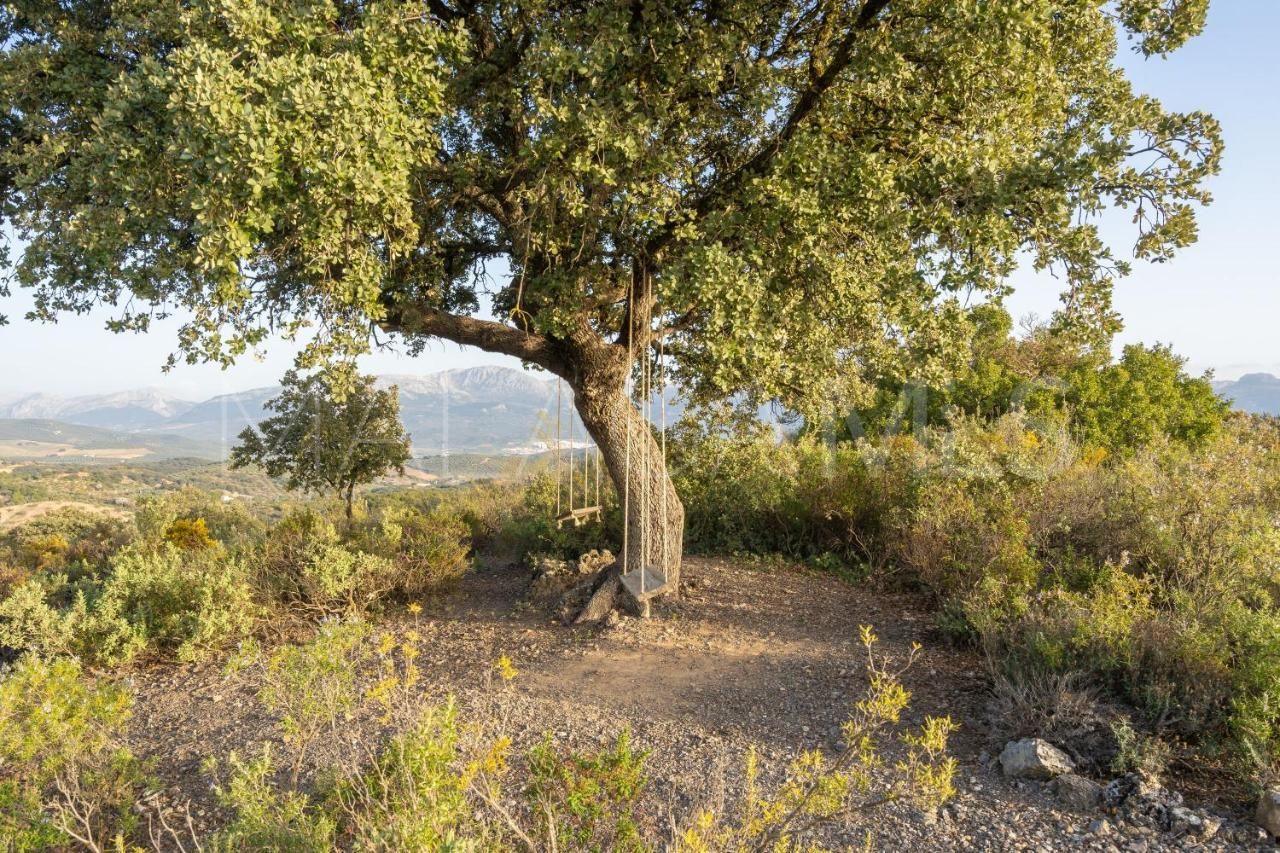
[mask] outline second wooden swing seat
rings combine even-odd
[[[599,504],[572,509],[557,516],[555,520],[558,528],[562,529],[570,524],[575,528],[592,521],[602,522],[602,510]]]
[[[574,471],[576,466],[575,453],[572,447],[574,430],[572,414],[570,415],[569,434],[570,446],[568,464],[568,506],[566,511],[561,512],[561,458],[560,439],[562,406],[561,397],[561,383],[557,382],[557,403],[555,449],[557,497],[557,513],[555,520],[558,530],[570,525],[576,528],[593,521],[603,523],[603,514],[600,499],[600,454],[597,447],[594,454],[595,463],[594,504],[575,507]],[[584,449],[582,455],[581,494],[584,501],[589,498],[590,449]]]

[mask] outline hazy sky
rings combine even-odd
[[[1275,55],[1274,35],[1280,31],[1280,3],[1275,0],[1213,0],[1206,32],[1166,60],[1125,60],[1138,89],[1157,96],[1171,109],[1211,111],[1223,125],[1227,148],[1221,175],[1211,182],[1215,204],[1200,213],[1200,242],[1163,265],[1140,264],[1117,287],[1115,302],[1127,325],[1118,342],[1167,342],[1189,358],[1194,370],[1214,368],[1220,379],[1255,370],[1280,373],[1280,290],[1273,260],[1279,237],[1275,204],[1280,195],[1276,149],[1280,133],[1280,62]],[[0,302],[0,312],[11,316],[11,325],[0,329],[0,396],[35,391],[62,394],[97,393],[151,385],[193,399],[274,383],[290,365],[294,349],[280,341],[269,348],[266,360],[247,359],[225,372],[213,366],[180,367],[166,376],[160,369],[175,340],[176,321],[157,325],[149,336],[113,335],[103,330],[104,316],[70,317],[52,326],[30,324],[20,319],[30,302],[20,293]],[[365,358],[364,368],[381,373],[424,373],[445,368],[486,364],[515,364],[514,360],[439,342],[415,359],[383,353]],[[1033,313],[1046,317],[1058,303],[1054,282],[1020,272],[1010,306],[1016,316]]]

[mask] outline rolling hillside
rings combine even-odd
[[[96,448],[145,449],[154,456],[189,455],[221,459],[235,443],[241,430],[266,418],[265,403],[279,392],[274,386],[217,396],[197,403],[146,390],[69,398],[34,393],[0,406],[0,418],[12,440],[40,441],[77,448]],[[381,384],[399,387],[402,419],[418,455],[473,453],[499,455],[534,452],[553,440],[555,429],[556,381],[541,374],[501,367],[478,367],[420,375],[396,375],[380,377]],[[562,434],[567,438],[571,429],[580,441],[585,433],[575,416],[570,424],[570,398],[565,390]]]
[[[99,427],[44,419],[0,419],[0,459],[45,460],[121,460],[178,458],[183,457],[214,458],[216,447],[178,435],[159,435],[103,429]]]

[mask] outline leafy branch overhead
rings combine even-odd
[[[1202,183],[1220,164],[1219,126],[1208,114],[1171,112],[1132,89],[1115,56],[1126,41],[1146,55],[1170,52],[1203,26],[1207,0],[1013,0],[991,3],[934,0],[655,2],[548,0],[503,4],[472,0],[282,3],[17,0],[0,11],[0,214],[18,239],[11,279],[35,290],[37,318],[112,305],[116,329],[139,329],[170,311],[192,315],[180,336],[180,357],[230,361],[278,332],[316,335],[308,363],[365,348],[379,327],[419,347],[436,336],[516,356],[574,379],[607,360],[615,384],[628,340],[647,318],[663,336],[684,387],[714,395],[747,390],[810,411],[826,399],[864,394],[866,378],[939,373],[964,351],[969,329],[961,302],[973,293],[997,295],[1020,254],[1061,273],[1066,284],[1061,320],[1105,334],[1115,328],[1108,291],[1127,254],[1103,244],[1095,217],[1116,204],[1133,214],[1136,256],[1160,260],[1195,238],[1194,206],[1209,200]]]

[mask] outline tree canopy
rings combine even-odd
[[[1128,453],[1162,438],[1189,445],[1199,445],[1219,433],[1231,406],[1214,391],[1209,373],[1198,378],[1185,372],[1186,360],[1166,345],[1127,344],[1118,359],[1112,360],[1109,352],[1092,351],[1075,335],[1047,325],[1033,326],[1020,336],[1013,334],[1012,317],[998,305],[984,304],[971,309],[973,355],[944,386],[882,384],[875,395],[874,404],[835,424],[817,424],[807,427],[839,439],[945,423],[956,413],[991,420],[1016,409],[1062,421],[1082,444],[1114,453]]]
[[[227,361],[263,344],[272,333],[318,332],[303,364],[360,350],[387,331],[418,347],[437,336],[522,358],[578,381],[598,373],[619,388],[630,342],[647,321],[668,350],[679,381],[696,396],[747,392],[807,412],[866,395],[874,378],[938,375],[962,353],[971,328],[964,300],[998,295],[1019,257],[1059,273],[1065,287],[1060,320],[1105,333],[1114,328],[1108,292],[1128,253],[1103,243],[1095,218],[1113,205],[1133,213],[1135,255],[1160,261],[1195,238],[1194,209],[1220,159],[1219,127],[1208,114],[1171,112],[1130,86],[1116,52],[1168,53],[1202,28],[1208,0],[685,0],[530,0],[514,4],[469,0],[196,0],[172,5],[143,0],[14,0],[0,9],[0,216],[19,241],[8,266],[13,282],[34,289],[37,320],[109,306],[116,330],[141,330],[159,314],[188,314],[176,356]]]
[[[371,482],[394,467],[402,472],[404,464],[410,457],[410,439],[400,423],[397,387],[376,389],[376,377],[358,374],[351,363],[339,363],[306,377],[293,370],[286,374],[280,394],[264,405],[273,414],[256,426],[247,427],[240,435],[240,443],[231,451],[232,468],[259,465],[271,476],[285,479],[287,489],[332,493],[345,502],[348,518],[352,513],[354,487]]]

